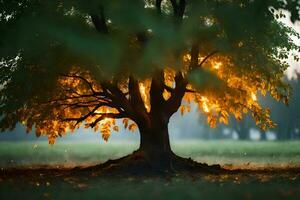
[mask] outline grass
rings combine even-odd
[[[204,176],[202,177],[186,177],[158,178],[111,178],[89,177],[54,177],[50,178],[40,177],[23,178],[19,179],[10,179],[5,182],[0,182],[0,199],[53,199],[57,200],[62,199],[70,199],[74,200],[85,199],[143,199],[147,200],[158,199],[170,199],[174,200],[185,199],[224,199],[253,199],[257,200],[262,199],[300,199],[300,185],[299,176],[296,180],[283,177],[276,177],[264,182],[256,178],[251,177],[246,180],[239,181],[239,177],[234,177],[216,178]]]
[[[36,166],[42,165],[72,167],[86,165],[91,165],[103,162],[109,159],[114,159],[130,153],[138,148],[138,144],[133,142],[116,142],[100,143],[91,141],[87,142],[59,142],[53,146],[48,145],[46,141],[40,141],[38,142],[0,142],[0,167],[4,168],[9,167]],[[220,164],[224,166],[228,166],[248,168],[259,167],[273,167],[300,166],[300,141],[284,142],[259,142],[237,141],[202,141],[197,140],[193,141],[179,141],[172,143],[172,150],[179,155],[192,158],[199,162],[204,162],[210,164]]]
[[[0,142],[0,165],[2,169],[0,176],[0,199],[74,199],[174,199],[243,199],[300,199],[300,174],[286,172],[278,174],[262,173],[210,175],[175,175],[171,177],[101,177],[90,175],[55,174],[51,175],[42,173],[30,174],[22,174],[15,176],[5,176],[5,167],[15,167],[43,165],[71,167],[81,165],[88,165],[106,161],[108,159],[118,158],[131,152],[138,147],[138,143],[118,142],[105,143],[91,142],[59,142],[53,146],[49,146],[45,140],[41,142]],[[172,143],[172,148],[177,154],[211,164],[220,164],[224,166],[251,167],[266,167],[294,165],[300,166],[300,142],[251,142],[229,141],[183,141]]]
[[[91,165],[106,161],[106,160],[121,157],[125,155],[130,153],[138,147],[138,144],[125,142],[126,143],[104,143],[106,144],[88,141],[89,142],[59,142],[52,146],[45,141],[38,142],[0,142],[0,166],[5,168],[6,167],[18,167],[27,166],[46,165],[51,166],[62,165],[66,167],[72,167],[86,165]]]
[[[186,157],[190,157],[200,162],[204,162],[210,164],[220,164],[224,166],[228,166],[238,168],[250,168],[287,167],[296,167],[300,166],[300,141],[283,142],[273,141],[264,142],[260,141],[255,142],[247,141],[192,141],[180,143],[175,143],[174,146],[175,151],[180,155]]]

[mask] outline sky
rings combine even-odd
[[[300,73],[300,63],[295,61],[295,60],[291,58],[290,57],[288,61],[289,65],[289,66],[287,70],[286,69],[286,74],[289,79],[296,79],[297,77],[297,73]],[[287,16],[287,18],[283,18],[279,20],[291,27],[295,30],[296,30],[296,32],[300,34],[300,21],[296,21],[294,24],[289,20],[290,14],[289,12],[284,12]],[[300,45],[300,40],[294,37],[292,37],[294,41],[297,45]]]

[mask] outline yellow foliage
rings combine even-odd
[[[134,123],[133,123],[129,125],[128,128],[129,130],[133,132],[137,129],[137,125]]]
[[[166,101],[167,100],[171,97],[171,93],[169,92],[165,89],[163,92],[163,97]]]
[[[113,129],[114,131],[119,132],[119,126],[114,126]]]
[[[151,107],[150,102],[150,92],[149,94],[150,90],[151,80],[147,79],[143,81],[140,81],[139,84],[139,88],[141,95],[141,97],[144,103],[145,109],[146,107],[147,112],[150,112]]]
[[[123,122],[125,130],[126,129],[127,129],[129,121],[129,119],[128,118],[124,118],[122,122]]]
[[[245,69],[241,66],[234,66],[230,61],[230,57],[219,55],[205,61],[205,65],[201,66],[215,74],[221,82],[220,88],[205,87],[200,90],[195,86],[189,83],[186,88],[188,91],[184,94],[183,103],[179,109],[182,115],[191,110],[190,104],[193,103],[197,105],[199,112],[202,112],[207,118],[207,122],[211,127],[215,127],[219,123],[228,124],[230,115],[233,115],[236,119],[241,120],[246,113],[250,112],[255,120],[257,125],[264,129],[275,126],[270,117],[270,111],[261,107],[258,101],[258,94],[265,95],[269,91],[272,96],[278,100],[283,100],[287,102],[287,97],[279,93],[277,89],[278,85],[285,87],[281,82],[280,76],[275,80],[269,81],[253,68],[253,70]],[[87,127],[91,127],[96,131],[100,130],[103,139],[107,141],[110,136],[112,130],[119,131],[119,127],[116,124],[115,119],[104,117],[107,113],[114,114],[118,114],[120,110],[105,105],[106,101],[97,99],[91,95],[91,86],[94,91],[99,93],[103,92],[101,86],[97,81],[93,79],[91,73],[86,71],[80,72],[76,67],[70,71],[70,74],[83,76],[92,85],[88,85],[80,79],[72,77],[62,77],[57,80],[57,90],[53,95],[53,99],[64,99],[60,105],[53,102],[47,104],[33,103],[31,108],[25,108],[19,111],[20,121],[26,126],[28,131],[35,127],[37,136],[47,135],[50,144],[54,144],[57,137],[62,136],[68,131],[73,131],[83,124]],[[176,87],[175,81],[175,77],[178,71],[166,67],[163,75],[164,79],[164,83],[166,87],[161,94],[166,102],[170,99],[172,92]],[[150,96],[151,78],[138,79],[138,84],[141,97],[147,112],[151,112]],[[188,53],[183,55],[183,66],[180,71],[186,79],[189,63],[191,61],[191,57]],[[117,86],[124,94],[128,99],[128,79],[118,81]],[[135,123],[129,123],[130,118],[123,118],[123,122],[124,128],[134,132],[138,128]],[[81,118],[94,109],[94,114],[87,117],[79,122],[61,120],[68,118]],[[103,105],[95,109],[95,104],[92,102],[103,103]],[[200,55],[198,62],[201,63],[206,56]],[[76,97],[83,95],[86,97],[80,99]],[[97,119],[103,115],[99,122]],[[98,122],[91,126],[96,120]],[[78,104],[82,106],[75,107]]]

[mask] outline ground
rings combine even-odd
[[[125,176],[103,176],[91,173],[73,173],[71,169],[75,166],[81,165],[82,167],[105,161],[109,158],[116,158],[128,154],[137,147],[137,143],[110,143],[104,144],[84,142],[80,143],[66,142],[50,147],[44,142],[11,143],[1,142],[0,147],[0,166],[2,167],[0,175],[0,199],[22,199],[26,197],[32,199],[80,199],[84,198],[93,199],[114,199],[119,198],[142,199],[186,199],[280,199],[284,198],[293,199],[300,199],[300,173],[299,169],[300,163],[300,142],[253,142],[213,141],[187,141],[179,143],[173,143],[172,147],[177,154],[210,164],[219,164],[228,169],[242,168],[247,170],[230,173],[212,174],[175,174],[162,177],[147,176],[143,177]],[[47,168],[52,170],[36,170],[40,167]],[[19,170],[11,170],[11,167],[17,167]],[[287,166],[290,170],[284,170]]]
[[[0,184],[0,199],[63,199],[164,199],[239,199],[254,200],[265,199],[273,199],[273,200],[286,198],[291,199],[300,199],[300,178],[299,174],[288,173],[272,174],[260,174],[252,173],[229,175],[196,175],[191,176],[181,175],[169,177],[108,177],[88,176],[84,175],[80,176],[76,176],[66,173],[49,174],[45,173],[37,173],[35,174],[25,174],[6,178],[2,176]]]

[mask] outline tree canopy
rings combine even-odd
[[[107,140],[112,130],[119,131],[114,119],[122,118],[125,127],[132,130],[150,123],[153,116],[163,115],[168,118],[179,109],[183,113],[189,111],[191,102],[197,104],[200,112],[207,116],[207,121],[213,128],[218,122],[227,124],[230,114],[240,120],[248,111],[262,129],[275,126],[270,117],[270,110],[261,106],[257,100],[257,95],[269,93],[277,100],[287,103],[291,88],[283,80],[284,72],[288,66],[286,59],[291,56],[298,60],[297,55],[290,52],[300,52],[300,47],[294,44],[291,36],[300,38],[298,33],[276,19],[286,17],[281,10],[289,10],[293,22],[299,19],[299,5],[297,0],[286,1],[282,0],[163,0],[92,0],[88,1],[78,0],[53,0],[49,1],[37,0],[0,0],[0,117],[0,126],[2,130],[13,129],[19,121],[30,131],[34,126],[37,136],[48,135],[50,143],[54,143],[56,138],[83,125],[101,131],[103,138]]]

